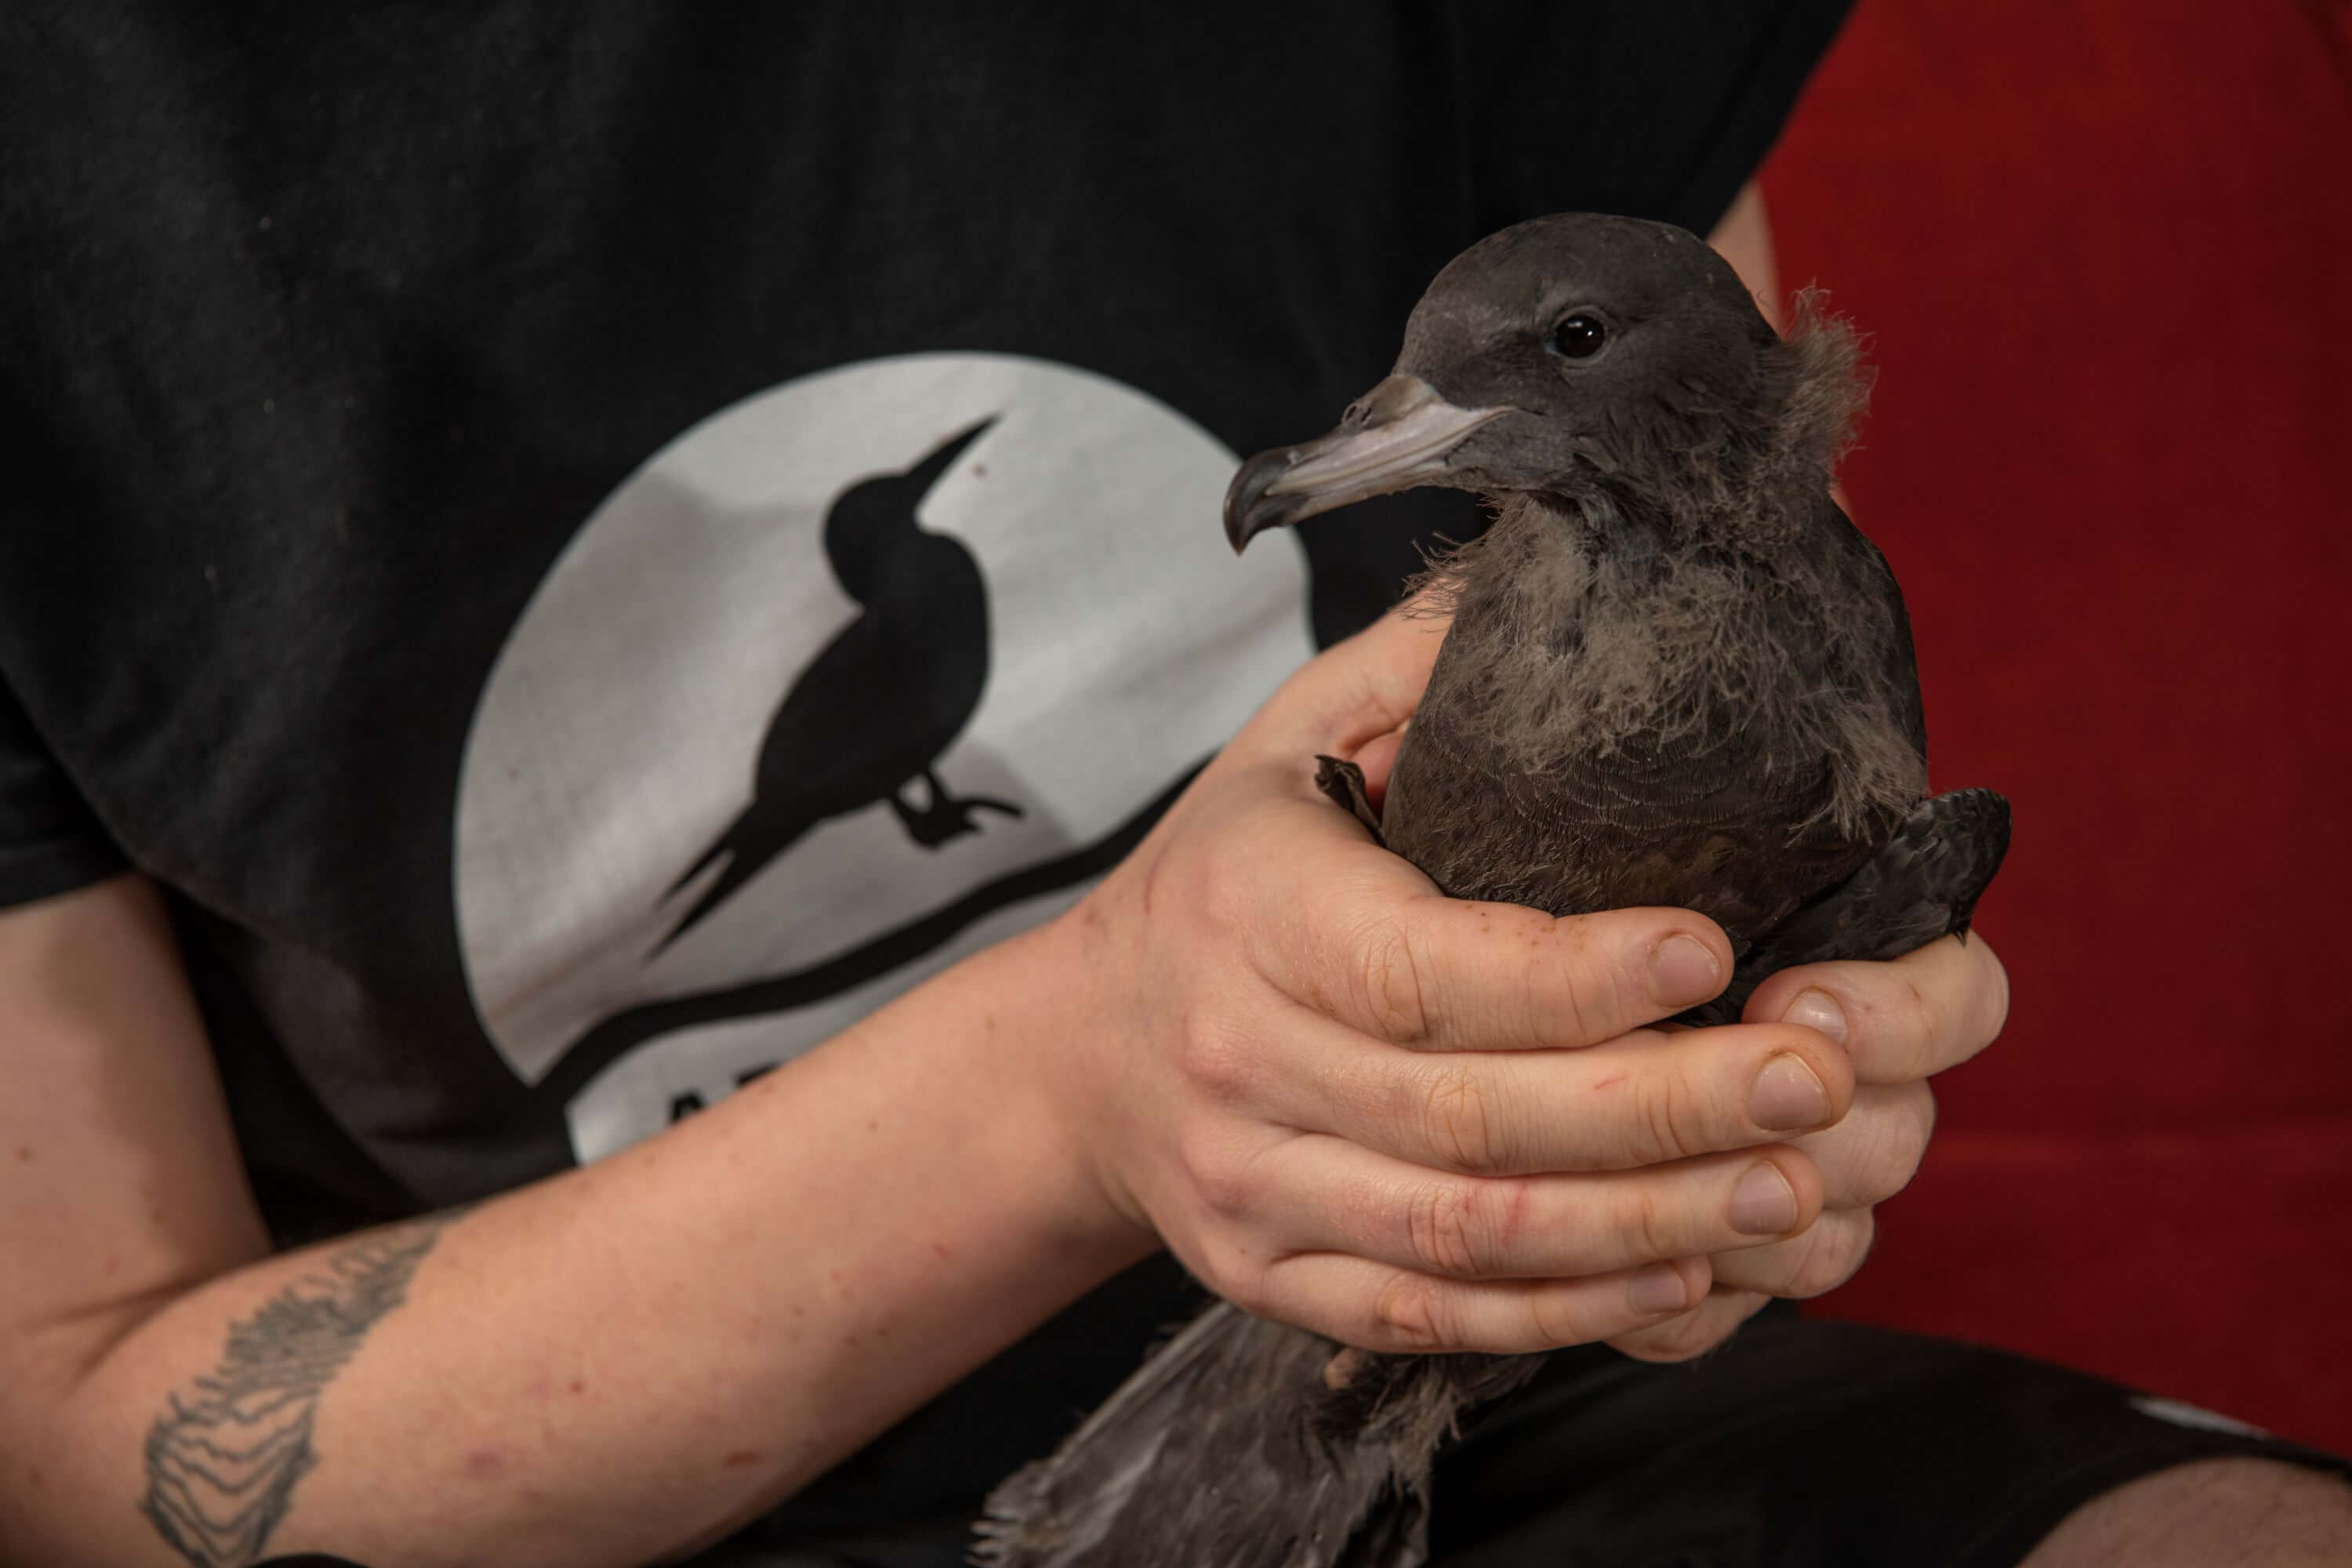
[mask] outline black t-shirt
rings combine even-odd
[[[1216,509],[1234,456],[1318,432],[1387,369],[1407,310],[1435,268],[1483,232],[1549,210],[1618,210],[1708,229],[1762,154],[1843,11],[1843,0],[1388,5],[1316,5],[197,8],[67,3],[14,7],[0,24],[0,379],[11,457],[0,477],[0,904],[46,897],[135,865],[167,889],[255,1185],[275,1234],[294,1241],[487,1194],[625,1144],[800,1051],[922,975],[1069,902],[1290,667],[1391,602],[1424,534],[1477,526],[1460,497],[1381,502],[1229,558]],[[1179,1301],[1165,1264],[1116,1281],[802,1498],[780,1529],[958,1509],[1122,1376]]]

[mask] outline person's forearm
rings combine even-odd
[[[41,1564],[241,1563],[265,1554],[321,1550],[383,1568],[484,1561],[638,1564],[719,1534],[781,1499],[1151,1245],[1106,1208],[1046,1106],[1037,1041],[1066,1024],[1051,1016],[1051,931],[983,953],[710,1110],[598,1165],[545,1181],[478,1207],[272,1258],[193,1289],[140,1320],[70,1381],[10,1394],[53,1401],[52,1439],[11,1514],[36,1532],[16,1550]]]

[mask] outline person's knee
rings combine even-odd
[[[2128,1563],[2159,1568],[2167,1563],[2217,1568],[2260,1564],[2264,1568],[2296,1568],[2352,1563],[2352,1484],[2338,1477],[2275,1459],[2232,1458],[2194,1462],[2141,1477],[2082,1506],[2067,1518],[2025,1559],[2024,1568],[2066,1568]]]

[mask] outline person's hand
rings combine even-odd
[[[1395,616],[1307,666],[1275,695],[1120,868],[1052,929],[1076,1010],[1048,1090],[1114,1213],[1163,1240],[1206,1285],[1242,1307],[1368,1350],[1524,1352],[1623,1336],[1711,1309],[1707,1289],[1730,1259],[1808,1235],[1832,1190],[1813,1154],[1782,1141],[1835,1124],[1855,1093],[1848,1053],[1812,1028],[1767,1022],[1675,1034],[1642,1027],[1717,993],[1730,971],[1727,939],[1689,910],[1631,910],[1559,920],[1520,907],[1448,900],[1312,788],[1314,754],[1354,755],[1404,721],[1423,687],[1444,622]],[[1859,1191],[1842,1164],[1838,1200]]]
[[[2010,989],[2002,965],[1980,936],[1948,938],[1891,963],[1831,963],[1782,971],[1761,984],[1742,1011],[1748,1022],[1776,1019],[1818,1030],[1844,1046],[1856,1085],[1847,1114],[1836,1125],[1792,1141],[1811,1157],[1824,1183],[1822,1212],[1810,1226],[1793,1237],[1714,1257],[1712,1293],[1697,1310],[1611,1341],[1625,1353],[1650,1360],[1683,1360],[1720,1343],[1771,1297],[1811,1298],[1841,1285],[1860,1268],[1874,1235],[1874,1207],[1906,1186],[1924,1156],[1936,1116],[1927,1078],[1967,1060],[1993,1041],[2006,1018]]]
[[[1966,942],[1948,937],[1890,963],[1828,963],[1783,971],[1762,983],[1742,1011],[1746,1022],[1778,1021],[1811,1027],[1848,1048],[1857,1086],[1851,1106],[1837,1125],[1793,1141],[1813,1157],[1825,1181],[1822,1212],[1801,1236],[1711,1258],[1713,1285],[1707,1299],[1688,1313],[1611,1339],[1612,1346],[1641,1360],[1686,1360],[1719,1344],[1773,1297],[1805,1300],[1843,1284],[1862,1266],[1874,1236],[1874,1207],[1906,1187],[1924,1156],[1936,1116],[1928,1078],[1970,1058],[1997,1038],[2006,1016],[2009,993],[2005,969],[1980,936]],[[1377,805],[1401,739],[1402,730],[1373,738],[1356,756]]]

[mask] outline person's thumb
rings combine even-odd
[[[1324,652],[1292,677],[1251,725],[1250,744],[1305,758],[1319,752],[1349,757],[1371,739],[1402,726],[1417,706],[1451,619],[1444,608],[1417,599],[1388,614],[1363,631]]]

